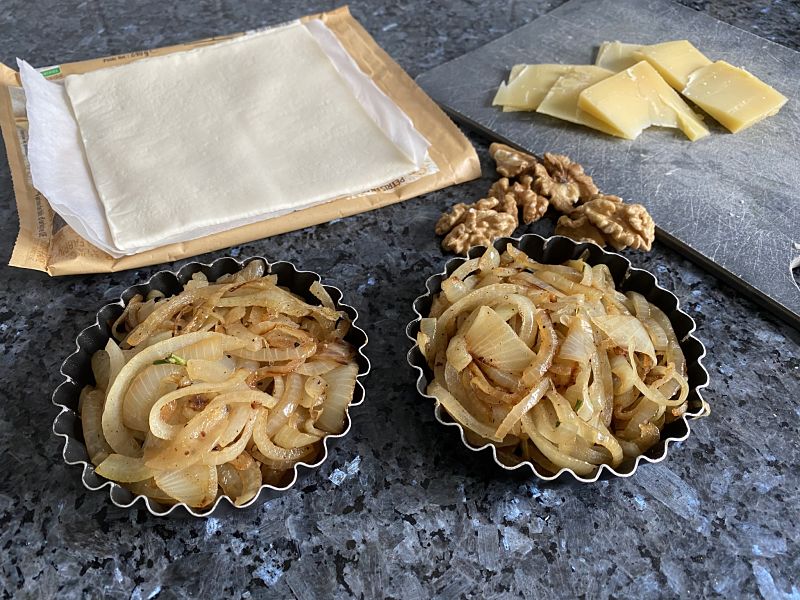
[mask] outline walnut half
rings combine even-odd
[[[479,245],[488,246],[497,238],[510,235],[517,226],[517,216],[508,213],[491,210],[484,210],[468,208],[463,219],[449,232],[442,242],[443,248],[458,254],[466,254],[470,247]]]
[[[650,251],[654,240],[655,224],[645,207],[639,204],[626,204],[615,197],[599,196],[585,205],[586,216],[593,225],[603,232],[611,246],[618,250],[628,247],[643,250]]]
[[[579,202],[585,202],[589,200],[599,192],[591,177],[585,173],[581,165],[570,160],[567,156],[549,153],[545,153],[543,163],[534,166],[534,188],[536,192],[548,198],[551,204],[560,212],[567,213]]]
[[[512,185],[508,178],[504,177],[493,184],[489,191],[489,197],[508,200],[509,196],[517,206],[523,210],[523,223],[529,224],[541,218],[546,213],[550,201],[545,197],[538,194],[532,189],[533,179],[530,175],[522,175]]]
[[[598,195],[594,199],[559,218],[555,233],[579,241],[592,241],[601,246],[610,245],[619,251],[627,247],[649,251],[653,245],[655,224],[643,205],[636,204],[625,204],[618,196]]]
[[[580,206],[567,215],[563,215],[558,219],[554,234],[564,236],[579,242],[593,242],[603,247],[607,244],[606,240],[602,232],[591,223],[585,213],[585,206]]]
[[[495,160],[497,170],[502,176],[512,178],[531,171],[538,162],[534,156],[517,150],[504,144],[498,143],[491,143],[489,150],[490,156]]]
[[[496,238],[510,235],[518,225],[517,206],[514,197],[510,194],[503,194],[501,198],[491,196],[469,205],[461,203],[457,204],[440,218],[436,225],[436,234],[441,235],[447,234],[442,243],[444,249],[460,254],[465,254],[471,246],[480,245],[489,246]]]

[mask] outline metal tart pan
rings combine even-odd
[[[122,293],[119,301],[102,307],[98,312],[94,323],[80,332],[76,338],[76,351],[66,358],[59,371],[65,378],[52,394],[52,402],[60,410],[53,423],[53,433],[63,440],[63,457],[66,464],[80,466],[82,482],[88,490],[97,491],[107,488],[112,503],[117,507],[145,509],[155,516],[186,516],[203,517],[224,515],[273,499],[292,487],[310,471],[317,468],[327,459],[330,448],[339,440],[347,435],[351,427],[350,408],[360,405],[365,400],[365,390],[362,381],[370,371],[370,363],[364,351],[368,341],[367,333],[355,324],[359,316],[356,309],[344,303],[340,289],[330,285],[324,285],[337,307],[349,316],[353,325],[345,338],[356,348],[359,371],[353,399],[348,410],[345,430],[340,434],[331,434],[323,437],[321,454],[311,462],[300,462],[294,466],[291,478],[282,486],[263,485],[253,499],[241,506],[235,506],[229,497],[222,495],[209,507],[198,509],[179,503],[169,505],[160,503],[142,495],[135,495],[123,486],[97,475],[89,458],[84,444],[78,405],[80,391],[86,385],[94,384],[90,361],[92,354],[104,347],[111,334],[111,326],[123,310],[126,303],[136,294],[146,295],[152,290],[158,290],[169,296],[179,293],[195,272],[203,272],[211,282],[226,274],[237,272],[254,260],[262,260],[266,266],[266,272],[278,275],[278,285],[284,286],[310,303],[320,303],[309,291],[312,282],[321,281],[320,275],[314,272],[300,270],[287,261],[271,262],[262,257],[252,257],[240,260],[230,257],[223,257],[211,263],[190,262],[177,271],[161,271],[152,276],[147,282],[129,287]]]
[[[607,251],[593,243],[579,243],[562,236],[543,237],[535,234],[526,234],[519,238],[503,237],[494,242],[494,247],[502,253],[509,243],[537,262],[555,264],[580,257],[586,252],[588,264],[607,264],[618,290],[638,292],[668,316],[685,355],[689,387],[688,410],[684,415],[663,428],[660,441],[644,454],[615,468],[602,464],[592,476],[584,477],[565,467],[555,473],[546,472],[530,461],[522,461],[513,465],[504,464],[498,457],[495,446],[488,443],[481,446],[472,445],[466,438],[463,427],[451,417],[435,398],[425,392],[434,377],[416,342],[421,319],[429,314],[433,297],[440,292],[442,281],[448,277],[466,260],[481,256],[486,248],[482,246],[472,247],[466,257],[456,257],[447,261],[443,271],[427,279],[425,293],[414,300],[412,307],[415,317],[407,326],[406,333],[413,345],[407,355],[408,362],[417,374],[416,387],[420,395],[432,401],[435,418],[438,422],[459,435],[465,447],[477,453],[490,453],[495,463],[506,471],[529,470],[536,478],[546,481],[575,481],[589,483],[608,477],[628,477],[633,475],[640,464],[661,462],[666,458],[670,446],[687,439],[690,434],[690,420],[707,416],[711,412],[700,391],[708,385],[709,375],[702,362],[707,350],[695,335],[696,325],[693,319],[681,309],[679,299],[671,292],[660,286],[652,273],[633,267],[628,259],[618,253]]]

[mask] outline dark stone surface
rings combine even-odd
[[[632,478],[554,487],[507,476],[478,461],[433,420],[431,406],[415,395],[403,330],[426,277],[445,263],[431,229],[441,210],[455,202],[479,197],[489,185],[491,170],[484,140],[474,137],[487,177],[392,207],[200,257],[260,254],[324,273],[359,310],[372,341],[367,349],[373,364],[365,405],[354,413],[353,433],[334,449],[328,462],[279,499],[226,519],[170,520],[113,508],[105,493],[84,490],[77,468],[64,466],[50,426],[55,413],[48,397],[59,380],[58,365],[73,350],[75,334],[93,320],[96,309],[126,287],[149,276],[157,267],[116,274],[52,279],[43,274],[0,267],[0,362],[4,395],[0,408],[0,450],[4,461],[0,487],[0,596],[121,598],[234,597],[494,598],[717,597],[800,598],[800,472],[800,346],[786,326],[660,244],[649,255],[628,254],[635,265],[652,270],[698,321],[700,338],[706,343],[711,384],[706,393],[714,414],[694,425],[692,438],[674,448],[664,464],[643,466]],[[37,65],[87,58],[247,29],[335,6],[328,2],[127,2],[79,3],[6,1],[0,7],[0,58],[9,65],[17,54]],[[351,9],[384,48],[413,75],[489,41],[559,4],[506,0],[487,8],[476,2],[394,4],[355,2]],[[796,1],[690,2],[725,21],[797,48],[800,23]],[[0,161],[0,263],[7,264],[17,227],[7,163]],[[546,234],[551,223],[539,223],[530,230]]]

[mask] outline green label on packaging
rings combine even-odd
[[[56,66],[56,67],[49,68],[45,70],[41,71],[41,73],[44,77],[48,77],[60,74],[61,70],[60,66]]]

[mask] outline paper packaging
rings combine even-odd
[[[27,139],[24,99],[21,94],[18,73],[0,64],[0,122],[11,169],[20,222],[20,231],[9,265],[45,271],[52,275],[118,271],[148,265],[168,262],[371,210],[478,177],[480,166],[474,150],[457,128],[435,104],[379,46],[350,14],[346,6],[330,12],[306,17],[302,21],[320,18],[336,36],[364,73],[411,118],[416,129],[431,143],[429,154],[439,171],[412,181],[398,180],[370,193],[341,199],[202,238],[116,259],[89,244],[68,226],[58,227],[56,218],[46,199],[32,187],[25,154]],[[63,65],[52,69],[58,77],[85,72],[146,57],[184,50],[244,35],[240,33],[182,45]]]

